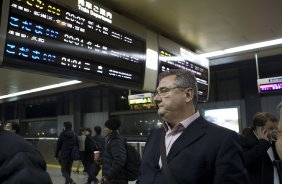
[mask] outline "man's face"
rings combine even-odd
[[[269,120],[268,120],[263,127],[263,129],[266,129],[268,134],[268,138],[272,140],[276,140],[277,139],[278,133],[277,122],[273,122]]]
[[[12,129],[12,124],[11,123],[7,123],[4,127],[4,130],[12,132],[16,132]]]
[[[112,132],[112,130],[106,127],[104,127],[104,134],[107,136],[111,134]]]
[[[85,131],[84,129],[83,134],[86,136],[90,135],[90,132],[86,130]]]
[[[175,81],[176,76],[175,75],[171,75],[171,76],[164,77],[159,83],[158,87],[157,88],[157,94],[154,99],[158,106],[158,115],[164,119],[165,121],[170,122],[180,115],[184,110],[186,106],[186,102],[187,102],[185,89],[178,88],[178,86],[176,86]]]

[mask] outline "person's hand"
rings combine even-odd
[[[102,158],[101,157],[97,158],[98,157],[94,158],[95,163],[98,165],[102,165]]]
[[[271,136],[271,141],[277,141],[277,140],[281,135],[280,136],[281,132],[277,129],[278,128],[271,130],[270,134]]]
[[[103,184],[109,184],[109,180],[107,176],[103,176],[101,182]]]
[[[267,141],[270,141],[269,131],[268,130],[263,128],[264,127],[256,127],[256,128],[255,132],[258,138],[259,139],[263,139]]]

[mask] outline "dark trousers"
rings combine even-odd
[[[71,176],[71,171],[73,160],[72,158],[67,158],[59,160],[61,167],[61,171],[64,178],[65,176],[65,184],[68,184],[72,182],[73,181],[70,176]]]
[[[90,183],[93,181],[94,181],[94,180],[98,174],[101,168],[101,167],[94,162],[90,165],[88,172],[87,170],[88,176],[88,178],[87,182]]]

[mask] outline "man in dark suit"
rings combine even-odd
[[[259,112],[255,114],[253,120],[253,124],[252,128],[245,129],[241,138],[241,141],[243,149],[243,156],[247,170],[248,170],[249,177],[252,184],[281,184],[282,182],[279,178],[279,170],[273,165],[273,160],[280,160],[276,151],[275,144],[277,137],[277,128],[278,120],[273,114],[266,112]]]
[[[247,172],[243,164],[239,137],[236,133],[206,121],[199,113],[196,109],[198,91],[196,78],[191,72],[181,69],[177,69],[161,73],[159,77],[159,84],[157,88],[157,93],[155,97],[155,101],[158,105],[158,113],[164,121],[164,127],[156,130],[151,133],[146,144],[143,156],[140,175],[137,183],[142,184],[169,184],[173,183],[184,184],[243,184],[248,183]],[[164,143],[168,168],[171,178],[163,172],[168,170],[162,168],[166,165],[162,160],[160,154],[160,141],[162,131],[164,138]]]

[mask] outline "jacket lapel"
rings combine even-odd
[[[208,126],[208,124],[205,119],[201,116],[198,118],[188,126],[180,136],[173,144],[167,157],[167,161],[169,162],[177,153],[187,146],[195,142],[199,139],[206,134],[202,129]]]

